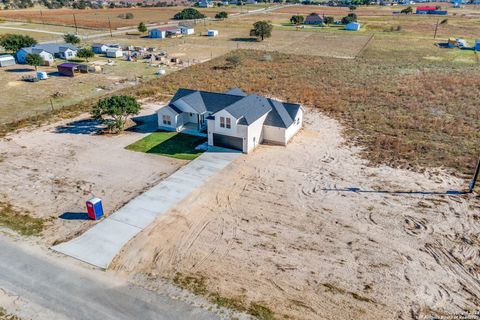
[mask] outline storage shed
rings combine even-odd
[[[106,56],[110,58],[118,58],[123,57],[123,53],[122,49],[116,48],[108,48],[106,51]]]
[[[5,67],[9,66],[17,64],[16,63],[14,57],[11,55],[1,55],[0,58],[0,67]]]
[[[345,26],[345,30],[354,31],[359,31],[361,26],[360,23],[356,22],[352,22],[350,23]]]
[[[218,30],[208,30],[207,34],[209,37],[213,37],[218,36]]]
[[[59,65],[58,64],[57,68],[60,75],[65,76],[74,77],[76,72],[77,74],[79,71],[79,66],[78,64],[70,63],[64,63]]]
[[[480,51],[480,39],[478,41],[477,39],[474,47],[474,50],[479,51]]]
[[[195,32],[193,27],[185,26],[181,26],[180,28],[181,34],[190,35],[194,34],[194,32]]]

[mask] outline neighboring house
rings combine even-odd
[[[149,31],[149,37],[152,38],[165,38],[167,37],[176,35],[181,33],[181,29],[180,29],[177,27],[163,27],[159,28],[156,28]]]
[[[304,24],[313,25],[323,25],[324,23],[324,19],[319,14],[315,13],[310,13],[306,18],[304,22]]]
[[[206,8],[213,7],[214,5],[212,1],[206,0],[202,0],[198,2],[198,7],[202,8]]]
[[[181,26],[180,29],[181,34],[190,35],[194,34],[195,32],[193,27],[185,26]]]
[[[0,55],[0,67],[4,67],[11,66],[16,64],[15,59],[12,55]]]
[[[357,22],[352,22],[350,23],[345,26],[345,30],[354,31],[359,31],[361,27],[361,24]]]
[[[20,49],[17,53],[17,60],[19,63],[26,64],[26,56],[30,53],[38,53],[43,57],[46,62],[50,63],[54,61],[54,58],[58,58],[67,60],[74,59],[77,55],[78,49],[74,46],[70,44],[37,44],[37,45],[30,47]]]
[[[447,15],[448,13],[448,11],[443,10],[439,10],[434,6],[425,6],[421,7],[417,7],[416,10],[416,14],[428,14],[443,15]]]
[[[218,30],[209,30],[208,29],[207,34],[210,37],[214,37],[218,36],[219,33]]]
[[[43,59],[45,63],[43,64],[48,65],[49,65],[54,62],[55,59],[53,54],[50,53],[42,49],[38,49],[33,47],[26,47],[28,48],[23,48],[18,51],[17,51],[16,55],[17,61],[20,64],[25,64],[27,63],[26,59],[29,53],[30,54],[39,54]]]
[[[120,48],[120,45],[118,44],[108,44],[94,43],[92,46],[92,51],[97,54],[105,54],[108,48]]]
[[[118,58],[123,57],[123,50],[119,48],[108,48],[106,51],[106,56],[110,58]]]
[[[303,108],[298,104],[286,103],[252,94],[248,95],[241,90],[237,88],[223,93],[219,93],[185,89],[179,89],[168,105],[163,107],[157,111],[159,128],[164,130],[177,131],[189,131],[200,132],[207,131],[209,145],[239,150],[245,153],[252,151],[259,143],[270,143],[284,145],[297,133],[302,126],[303,118]]]

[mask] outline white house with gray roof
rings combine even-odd
[[[26,58],[28,54],[34,53],[38,54],[48,63],[53,62],[55,58],[59,58],[63,59],[68,60],[75,58],[77,54],[78,49],[74,46],[70,44],[37,44],[37,45],[20,49],[16,54],[17,62],[21,64],[26,64]]]
[[[179,131],[198,133],[205,132],[208,137],[208,145],[239,150],[249,154],[259,143],[268,143],[286,145],[289,141],[302,127],[304,110],[299,104],[287,103],[253,94],[248,95],[240,89],[236,88],[223,93],[219,93],[186,89],[179,89],[168,105],[163,107],[157,111],[159,129],[173,131]]]

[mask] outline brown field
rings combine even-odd
[[[109,9],[87,10],[64,9],[48,10],[22,10],[0,11],[0,18],[17,21],[24,21],[40,23],[48,23],[58,25],[75,26],[74,14],[78,27],[109,29],[109,20],[113,29],[122,27],[137,26],[140,22],[149,23],[165,23],[171,20],[175,14],[186,7],[179,7],[151,8],[125,8]],[[218,11],[226,11],[230,13],[236,13],[241,11],[237,6],[229,6],[224,8],[212,8],[198,9],[203,13],[212,18]],[[134,19],[125,19],[119,18],[119,14],[134,13]],[[249,7],[242,10],[252,9],[256,7]],[[257,7],[262,8],[262,6]]]

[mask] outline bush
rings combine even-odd
[[[118,17],[122,19],[133,19],[134,17],[133,13],[121,13],[123,14],[119,14]]]
[[[224,11],[217,13],[215,16],[216,19],[223,19],[228,18],[228,13]]]
[[[80,38],[74,34],[70,34],[72,33],[68,34],[65,34],[64,37],[64,41],[67,43],[75,45],[76,44],[80,43]]]
[[[333,16],[326,16],[324,19],[324,23],[328,25],[329,24],[333,24],[335,21]]]
[[[183,10],[174,15],[174,19],[177,20],[181,20],[198,19],[202,19],[207,17],[194,8],[187,8]]]
[[[304,17],[301,15],[295,15],[291,17],[290,20],[291,23],[297,25],[303,24],[304,20]]]
[[[356,22],[357,20],[357,15],[354,13],[349,13],[348,15],[342,18],[341,23],[346,25],[352,22]]]

